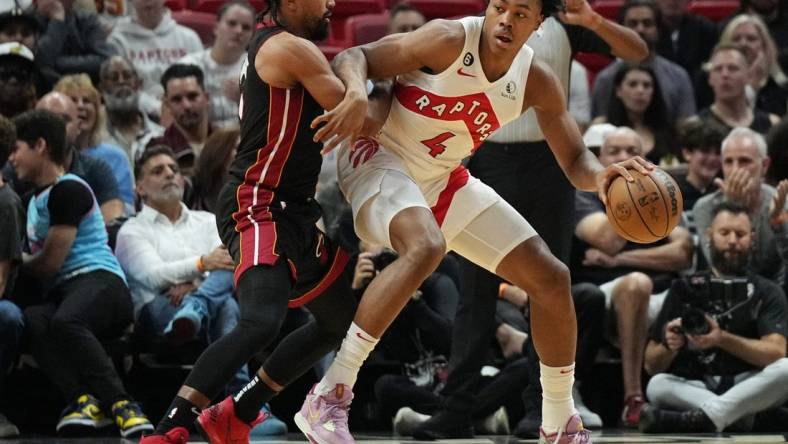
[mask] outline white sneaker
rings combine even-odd
[[[477,434],[484,435],[510,435],[510,430],[507,413],[505,407],[502,406],[495,412],[482,420],[474,421],[474,430]]]
[[[11,438],[19,436],[20,433],[18,428],[1,413],[0,414],[0,438]]]
[[[580,416],[583,424],[586,428],[602,428],[603,424],[601,417],[597,414],[591,411],[584,403],[579,390],[579,383],[575,382],[573,386],[572,392],[575,408]]]
[[[411,436],[414,428],[432,417],[429,415],[421,414],[408,407],[403,407],[398,410],[392,421],[393,430],[395,434],[402,436]]]

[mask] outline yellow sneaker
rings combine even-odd
[[[131,436],[138,436],[144,433],[149,433],[154,431],[154,427],[142,411],[139,405],[135,402],[127,400],[121,400],[112,405],[112,415],[119,430],[122,437],[127,438]]]
[[[98,399],[88,394],[83,394],[65,408],[56,427],[57,433],[68,435],[82,435],[113,424],[111,420],[107,418],[101,409]]]

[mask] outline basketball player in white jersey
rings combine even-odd
[[[390,35],[375,43],[345,51],[334,60],[334,70],[347,87],[345,101],[313,123],[327,122],[314,136],[320,140],[356,133],[366,111],[365,86],[366,79],[396,77],[390,115],[377,140],[366,139],[340,148],[338,159],[339,184],[352,206],[357,235],[366,242],[391,246],[400,256],[370,283],[337,357],[322,381],[311,390],[295,422],[311,441],[320,444],[353,444],[347,425],[347,414],[358,369],[416,288],[434,270],[447,250],[453,250],[531,294],[533,340],[540,358],[543,395],[541,440],[550,443],[590,443],[590,437],[575,411],[572,396],[576,334],[576,321],[572,304],[568,269],[556,258],[526,220],[490,188],[468,174],[460,161],[472,153],[493,131],[533,107],[540,126],[563,171],[578,190],[599,191],[603,202],[609,182],[619,174],[631,180],[627,167],[646,173],[654,166],[639,157],[604,169],[593,154],[585,148],[576,125],[567,110],[562,86],[548,68],[533,59],[533,51],[523,44],[542,21],[560,7],[561,0],[491,0],[484,17],[433,21],[411,33]],[[523,193],[550,193],[550,189],[530,189]],[[331,149],[337,137],[325,147]]]

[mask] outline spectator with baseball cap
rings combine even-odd
[[[23,44],[16,42],[0,43],[0,114],[8,118],[12,118],[23,112],[34,108],[37,97],[37,89],[35,83],[35,76],[38,72],[34,60],[33,52]]]

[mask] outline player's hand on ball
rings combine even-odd
[[[611,164],[597,174],[596,181],[599,198],[607,206],[607,193],[611,183],[617,176],[622,176],[629,182],[635,181],[627,170],[631,169],[636,170],[647,176],[656,166],[639,156],[636,156],[624,161]]]
[[[315,132],[314,141],[324,143],[324,147],[321,151],[321,155],[331,151],[341,142],[348,139],[351,144],[361,135],[365,119],[367,114],[368,100],[366,95],[349,91],[337,106],[314,119],[311,124],[311,128],[317,128],[320,124],[324,124]]]

